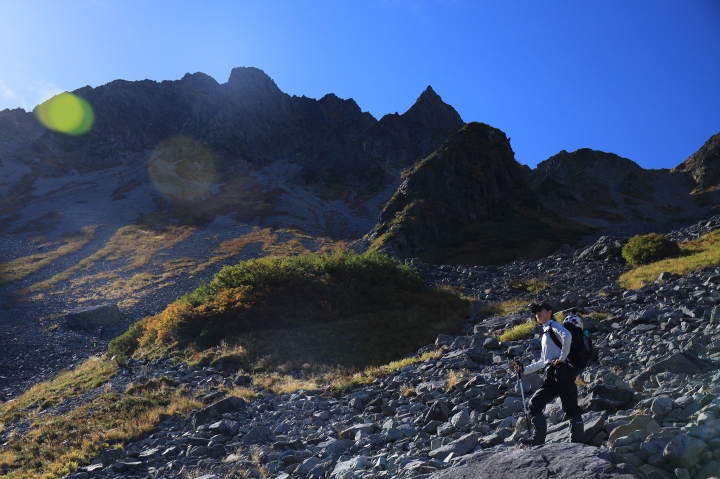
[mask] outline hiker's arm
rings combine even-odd
[[[527,374],[535,372],[541,369],[545,366],[545,364],[541,357],[539,360],[532,363],[524,368],[524,373]]]

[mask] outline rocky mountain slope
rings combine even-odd
[[[6,361],[0,364],[0,390],[5,399],[87,356],[94,331],[68,330],[63,323],[64,314],[75,307],[111,302],[121,305],[122,323],[107,330],[101,344],[146,315],[157,313],[178,297],[206,281],[225,264],[259,255],[316,250],[347,238],[357,238],[372,228],[384,202],[395,192],[399,171],[430,153],[464,122],[429,86],[407,112],[374,119],[354,102],[329,94],[319,100],[285,95],[265,73],[253,68],[234,68],[227,83],[221,84],[203,73],[189,74],[177,81],[117,81],[95,88],[85,87],[73,92],[93,106],[95,122],[89,133],[75,137],[46,129],[31,113],[19,109],[0,111],[0,308],[0,341],[6,349]]]
[[[575,251],[566,248],[538,261],[517,261],[502,267],[438,266],[423,270],[427,283],[455,284],[467,293],[495,300],[554,300],[558,308],[579,307],[595,345],[596,356],[583,373],[579,389],[586,427],[585,445],[568,445],[569,431],[557,401],[546,408],[550,426],[547,445],[520,450],[515,442],[526,432],[521,397],[508,363],[515,358],[527,363],[540,354],[539,328],[529,339],[502,343],[493,334],[528,320],[528,311],[482,319],[472,316],[457,336],[441,336],[417,354],[440,348],[440,356],[417,361],[339,398],[326,397],[318,390],[279,395],[269,394],[258,385],[253,386],[261,397],[250,401],[229,397],[211,405],[187,419],[176,417],[165,420],[151,436],[126,446],[123,451],[109,450],[68,477],[228,477],[234,475],[283,478],[418,477],[447,478],[476,477],[535,477],[539,474],[578,478],[708,478],[720,475],[720,374],[720,267],[709,267],[685,277],[666,275],[637,291],[623,291],[616,286],[617,275],[628,268],[618,255],[625,239],[604,237],[588,248]],[[161,377],[192,389],[209,382],[246,384],[249,378],[226,364],[194,369],[163,359],[131,366],[122,376],[139,384]],[[671,234],[681,242],[720,228],[720,216]],[[532,295],[512,287],[513,280],[540,276],[549,281],[552,288]],[[541,380],[535,374],[523,376],[524,392],[531,393]]]
[[[64,314],[76,307],[111,302],[120,305],[121,322],[107,329],[100,345],[146,315],[157,313],[178,297],[206,281],[224,265],[259,255],[293,253],[329,248],[338,241],[359,238],[373,228],[383,207],[400,186],[400,170],[430,155],[464,124],[457,112],[428,87],[408,111],[375,119],[353,102],[330,94],[318,100],[284,94],[268,76],[255,68],[237,68],[224,85],[201,73],[189,74],[177,81],[117,81],[95,88],[85,87],[73,92],[88,101],[94,110],[95,126],[85,135],[71,136],[45,129],[32,113],[18,109],[0,111],[0,342],[5,354],[0,366],[0,390],[5,400],[88,357],[95,330],[70,330],[64,323]],[[519,223],[476,222],[443,200],[426,211],[439,227],[466,225],[452,241],[436,245],[438,260],[475,264],[478,252],[500,250],[491,262],[502,263],[518,256],[537,257],[543,252],[518,253],[518,245],[509,241],[540,227],[552,230],[565,220],[548,227],[538,217],[521,216]],[[661,223],[598,221],[600,227],[662,231]],[[545,201],[541,193],[535,201],[525,186],[513,190],[523,200],[512,206]],[[665,190],[688,197],[685,191],[654,186],[654,200],[663,205]],[[455,193],[466,213],[476,206],[474,198]],[[494,172],[495,179],[518,177],[513,159],[510,172]],[[509,145],[496,142],[492,155],[511,153]],[[696,211],[689,207],[677,213],[689,221]],[[425,178],[440,186],[440,172],[431,172]],[[482,248],[462,235],[483,238]],[[542,247],[572,240],[550,239]],[[431,215],[439,211],[449,212],[446,218]],[[592,224],[593,217],[576,216]]]
[[[581,235],[591,233],[592,229],[568,220],[542,206],[524,178],[522,167],[515,159],[509,140],[502,131],[481,123],[470,123],[449,138],[438,150],[418,164],[404,172],[399,189],[383,210],[376,226],[368,239],[374,243],[371,247],[390,252],[402,258],[419,255],[430,262],[470,262],[476,264],[502,263],[514,259],[519,250],[531,257],[542,256],[566,243],[574,244]]]
[[[563,151],[538,164],[536,168],[527,174],[528,181],[537,193],[539,200],[544,206],[576,220],[617,232],[633,234],[644,228],[654,228],[659,231],[668,231],[688,219],[711,214],[712,208],[719,201],[717,195],[709,190],[718,183],[718,177],[714,172],[717,168],[718,143],[716,134],[700,150],[679,166],[672,170],[660,170],[644,169],[632,161],[614,154],[588,149],[581,149],[571,153]]]
[[[692,193],[699,194],[718,189],[720,182],[720,133],[711,137],[700,149],[681,164],[671,171],[679,173],[684,172],[689,173],[696,186]]]

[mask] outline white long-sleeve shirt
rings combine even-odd
[[[565,361],[570,351],[572,336],[564,327],[554,320],[549,320],[543,327],[543,333],[541,341],[542,346],[540,358],[535,362],[525,367],[525,373],[531,373],[544,368],[555,359],[560,358],[561,361]],[[552,328],[557,337],[560,341],[562,345],[562,349],[558,347],[555,343],[548,335],[553,334],[549,328]]]

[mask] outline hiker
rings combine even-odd
[[[98,344],[98,340],[95,338],[93,338],[92,341],[92,352],[95,352],[97,349]]]
[[[103,337],[104,329],[101,325],[98,330],[97,333],[98,339],[102,339]]]
[[[571,421],[571,442],[576,443],[582,442],[584,433],[584,424],[581,416],[582,412],[578,405],[577,389],[573,367],[566,360],[570,351],[571,341],[571,333],[555,320],[553,314],[553,307],[547,303],[531,305],[531,311],[543,326],[542,347],[540,359],[524,368],[518,361],[511,364],[517,373],[530,373],[544,369],[544,380],[541,386],[529,400],[529,411],[533,428],[532,438],[526,439],[520,439],[520,443],[528,446],[545,444],[547,429],[547,423],[543,411],[546,405],[557,397],[561,398],[562,408]],[[555,334],[563,348],[558,347],[548,335]]]

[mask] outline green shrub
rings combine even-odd
[[[622,257],[629,263],[635,266],[647,264],[667,258],[676,256],[680,254],[680,247],[676,242],[669,240],[666,236],[655,233],[651,233],[646,235],[637,235],[630,239],[628,243],[622,248]]]
[[[107,357],[117,356],[121,360],[132,355],[139,346],[139,339],[143,333],[143,327],[142,320],[130,326],[126,332],[111,341],[108,345]]]

